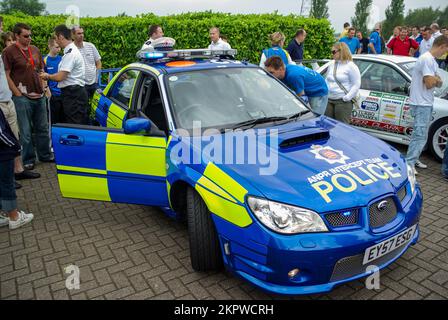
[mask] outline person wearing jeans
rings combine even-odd
[[[420,162],[419,158],[427,141],[429,125],[431,121],[434,101],[434,87],[442,87],[443,83],[438,73],[438,65],[435,58],[445,54],[448,50],[448,38],[444,37],[440,37],[435,40],[431,49],[427,52],[421,55],[414,66],[411,83],[409,104],[411,107],[411,115],[414,116],[414,126],[409,147],[406,157],[407,162],[411,166],[417,166],[420,168],[426,168],[427,166]]]
[[[444,156],[442,164],[442,172],[444,179],[448,181],[448,142],[445,148]]]
[[[16,109],[20,134],[20,141],[23,147],[22,154],[23,161],[25,168],[33,165],[36,161],[36,151],[40,162],[52,162],[53,160],[50,148],[48,117],[46,105],[44,97],[37,99],[30,99],[24,96],[14,96],[13,99]],[[33,143],[33,132],[35,136],[35,149]]]
[[[21,148],[19,143],[11,129],[3,113],[0,108],[0,211],[2,212],[0,215],[0,226],[9,225],[9,229],[15,229],[29,222],[34,218],[33,214],[28,214],[17,209],[17,204],[14,181],[14,160],[20,153]],[[4,212],[7,216],[3,215]]]
[[[44,69],[44,64],[39,49],[31,44],[32,35],[31,28],[27,25],[22,23],[18,23],[13,27],[16,43],[6,48],[2,53],[2,58],[4,63],[6,76],[9,87],[12,93],[17,115],[20,135],[20,141],[23,149],[22,158],[25,169],[33,169],[36,160],[35,151],[33,143],[33,133],[35,136],[37,154],[41,162],[53,162],[54,160],[50,150],[50,141],[48,129],[48,120],[44,95],[44,85],[38,74]]]

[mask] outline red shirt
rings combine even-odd
[[[407,37],[403,40],[402,41],[400,37],[396,37],[391,40],[387,46],[390,50],[391,48],[394,55],[406,56],[409,56],[409,54],[411,47],[415,49],[418,49],[419,45],[416,41],[408,37]]]

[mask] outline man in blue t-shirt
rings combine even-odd
[[[359,54],[362,52],[362,48],[359,39],[355,37],[355,34],[356,32],[354,28],[349,28],[347,36],[340,39],[340,42],[346,43],[349,48],[351,53],[354,54]]]
[[[375,26],[375,30],[371,33],[370,38],[369,48],[368,53],[371,54],[381,54],[382,52],[381,39],[380,32],[381,34],[381,26],[382,25],[378,24]]]
[[[54,81],[48,81],[48,86],[51,92],[50,105],[50,112],[51,124],[62,123],[64,122],[63,115],[63,107],[61,94],[61,90],[62,89],[58,88],[58,83]],[[62,58],[59,54],[61,48],[56,42],[54,38],[50,38],[48,42],[49,54],[44,57],[44,62],[45,64],[44,71],[49,74],[56,74],[59,70],[59,64]]]
[[[326,110],[328,102],[328,87],[324,78],[318,73],[306,67],[290,64],[285,66],[281,58],[277,56],[273,56],[266,61],[265,64],[266,70],[289,87],[299,96],[306,95],[309,99],[310,105],[313,111],[319,114],[324,114]]]

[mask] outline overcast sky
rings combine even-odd
[[[40,0],[47,4],[47,9],[50,13],[55,14],[65,13],[67,6],[72,5],[76,5],[80,10],[81,16],[114,16],[121,12],[125,12],[131,16],[142,13],[152,12],[158,15],[165,15],[185,12],[211,10],[220,12],[243,13],[268,13],[277,10],[282,14],[299,14],[301,6],[302,0],[221,0],[217,1],[209,0],[74,0]],[[350,22],[350,18],[354,15],[356,0],[329,0],[329,6],[330,20],[337,32],[341,30],[344,22]],[[429,1],[421,0],[405,0],[406,10],[413,9],[430,5],[434,7],[446,7],[446,0],[433,0]],[[373,0],[373,12],[374,20],[384,19],[384,13],[385,9],[389,4],[391,0]]]

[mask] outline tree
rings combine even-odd
[[[438,9],[434,9],[431,7],[427,7],[425,8],[421,8],[413,10],[409,10],[409,11],[405,18],[404,23],[409,26],[429,26],[434,22],[438,20],[439,20],[439,16],[441,19],[441,11],[437,8]]]
[[[441,27],[448,27],[448,5],[440,14],[440,18],[438,19],[438,23],[440,26]]]
[[[373,0],[359,0],[356,5],[355,10],[355,16],[351,18],[352,26],[354,27],[358,30],[362,32],[363,34],[367,34],[368,30],[367,29],[367,23],[370,12],[370,8],[372,4]]]
[[[329,18],[328,7],[328,0],[312,0],[312,4],[310,13],[310,17],[318,18],[319,19],[323,19],[323,18],[327,19]]]
[[[392,0],[391,4],[387,8],[385,12],[386,18],[383,24],[383,35],[387,38],[391,36],[393,32],[393,29],[397,26],[402,26],[404,22],[404,11],[405,9],[404,0]]]
[[[11,14],[15,12],[22,12],[28,15],[35,16],[43,15],[45,13],[46,5],[47,4],[39,2],[39,0],[4,0],[0,2],[0,13],[7,14]]]

